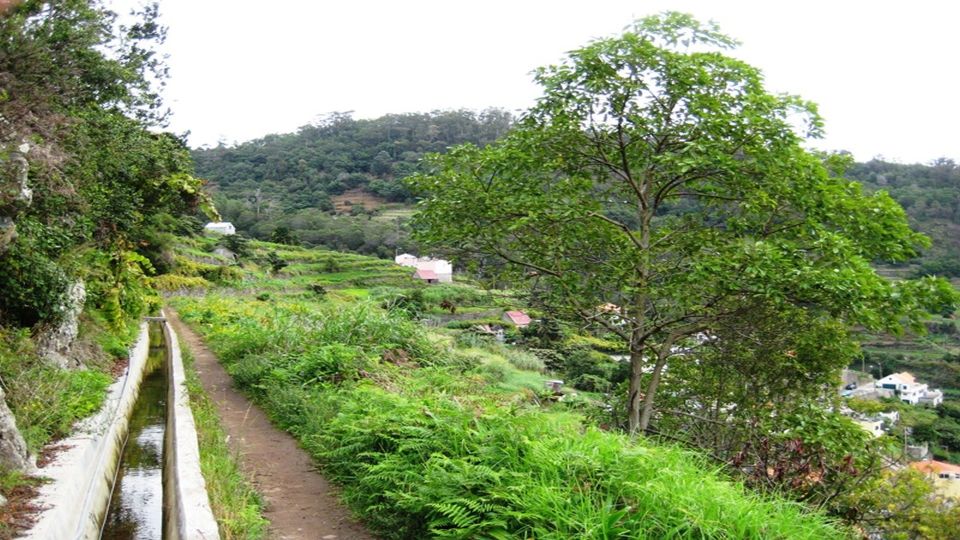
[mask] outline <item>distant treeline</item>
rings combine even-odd
[[[410,249],[401,214],[390,219],[375,219],[376,209],[354,205],[347,215],[334,216],[334,200],[346,191],[361,189],[386,203],[413,204],[413,197],[400,180],[418,170],[420,158],[427,152],[442,152],[454,145],[465,143],[485,145],[505,134],[515,119],[508,111],[490,108],[479,113],[467,110],[388,115],[375,119],[353,119],[349,113],[334,113],[313,124],[301,127],[295,134],[270,135],[243,144],[193,150],[197,173],[213,182],[218,209],[246,235],[269,240],[278,227],[294,239],[305,244],[386,256],[398,249]],[[871,190],[886,189],[907,211],[915,227],[933,238],[933,246],[921,257],[916,273],[960,278],[960,167],[950,159],[937,159],[929,165],[904,165],[876,160],[854,164],[846,175]],[[608,212],[619,218],[619,208],[611,207]],[[674,210],[684,212],[692,209],[679,207]]]
[[[447,147],[468,142],[485,146],[508,131],[513,119],[510,113],[499,109],[489,109],[479,113],[465,110],[390,115],[370,120],[354,120],[349,113],[333,113],[314,124],[303,126],[295,133],[268,136],[232,147],[221,146],[193,151],[198,173],[215,182],[221,199],[247,202],[252,215],[239,218],[255,219],[258,189],[261,214],[266,208],[284,211],[308,208],[333,209],[329,196],[342,194],[346,190],[360,187],[389,201],[399,202],[410,200],[410,194],[398,180],[414,172],[421,157],[427,152],[443,152]]]
[[[869,189],[882,189],[888,191],[906,210],[914,227],[930,236],[934,243],[919,261],[918,274],[932,274],[947,277],[960,277],[960,167],[951,159],[937,159],[929,165],[916,164],[906,165],[874,160],[864,163],[857,163],[847,172],[847,176],[862,183]]]
[[[395,250],[408,248],[402,216],[392,219],[371,219],[372,209],[354,205],[350,216],[333,216],[334,204],[331,198],[358,187],[388,203],[412,203],[412,196],[400,180],[416,171],[423,154],[443,151],[454,145],[465,143],[484,145],[497,139],[509,129],[514,119],[508,111],[488,109],[478,113],[466,110],[387,115],[376,119],[353,119],[349,113],[334,113],[313,124],[303,126],[295,133],[268,136],[231,147],[223,146],[192,151],[198,174],[212,182],[218,207],[225,219],[235,223],[240,233],[269,240],[277,228],[292,231],[292,238],[305,244],[386,256]]]

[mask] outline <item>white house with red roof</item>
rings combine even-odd
[[[427,283],[432,284],[438,283],[440,282],[437,274],[433,270],[425,269],[418,269],[414,272],[413,277],[414,279],[418,279]]]
[[[417,257],[407,253],[395,256],[395,263],[401,266],[411,267],[417,269],[431,272],[435,275],[436,283],[452,283],[452,265],[449,261],[427,257]],[[424,278],[418,278],[415,272],[414,277],[420,279]]]

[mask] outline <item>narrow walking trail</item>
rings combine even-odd
[[[263,495],[266,503],[265,517],[271,521],[269,538],[279,540],[374,540],[374,536],[352,518],[350,511],[337,500],[335,487],[329,483],[316,471],[314,462],[291,435],[274,427],[264,413],[233,386],[232,380],[199,335],[182,322],[174,311],[167,308],[168,319],[194,357],[196,370],[202,385],[217,408],[225,430],[230,438],[230,448],[239,453],[243,470]]]

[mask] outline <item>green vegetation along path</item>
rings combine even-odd
[[[352,518],[350,511],[337,500],[336,489],[317,472],[313,460],[298,445],[293,437],[273,426],[265,414],[234,387],[232,380],[199,336],[183,323],[172,310],[167,310],[170,322],[193,355],[199,378],[207,393],[217,408],[232,449],[238,452],[243,470],[256,485],[266,502],[265,516],[271,523],[268,538],[280,540],[363,540],[375,538]]]

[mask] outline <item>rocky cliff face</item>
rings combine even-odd
[[[0,256],[4,253],[9,245],[16,237],[16,228],[15,219],[20,210],[32,203],[33,192],[29,186],[28,177],[29,165],[25,157],[31,148],[24,142],[14,149],[7,150],[6,155],[0,152],[0,197]]]
[[[28,455],[25,442],[16,425],[16,419],[6,403],[4,391],[0,387],[0,468],[19,471],[29,473],[33,472],[35,467]]]
[[[63,315],[58,324],[41,332],[37,340],[37,351],[40,356],[52,364],[65,369],[81,367],[81,362],[76,355],[70,355],[71,348],[78,336],[79,330],[79,319],[84,307],[86,296],[85,286],[83,280],[77,280],[68,287],[65,303],[63,307]]]
[[[16,227],[15,218],[20,211],[32,203],[33,194],[28,182],[29,164],[25,156],[30,150],[29,145],[25,143],[13,148],[0,149],[0,255],[7,251],[8,246],[16,239]],[[7,405],[2,387],[0,387],[0,469],[15,470],[30,473],[35,468],[28,455],[25,442],[17,427],[15,417]]]

